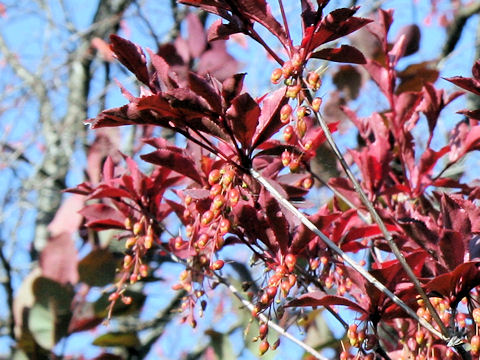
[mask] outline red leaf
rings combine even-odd
[[[398,42],[401,36],[405,36],[405,47],[404,56],[408,56],[413,54],[419,50],[420,42],[421,38],[421,34],[419,26],[415,24],[411,24],[403,27],[398,31],[397,37],[394,43]]]
[[[480,120],[480,109],[478,110],[472,110],[474,111],[464,110],[458,111],[457,113],[465,115],[471,119]]]
[[[286,89],[285,87],[281,87],[264,99],[262,103],[261,113],[258,120],[258,124],[252,139],[252,148],[255,148],[268,139],[284,125],[279,120],[280,109],[288,100],[284,97]]]
[[[381,64],[373,60],[368,60],[367,58],[367,63],[363,65],[374,81],[380,89],[384,95],[388,98],[393,92],[394,86],[394,78],[389,74],[388,70],[384,68]]]
[[[382,235],[380,228],[376,225],[367,225],[360,227],[352,227],[348,232],[345,238],[345,242],[351,241],[362,238]],[[400,231],[395,225],[390,224],[386,224],[387,230],[391,232],[394,231]]]
[[[277,245],[280,249],[282,254],[286,255],[289,243],[289,225],[276,199],[271,196],[270,193],[262,188],[259,199],[259,201],[264,211],[269,226],[266,230],[270,239],[270,243]]]
[[[188,39],[187,37],[188,48],[193,58],[199,57],[205,50],[207,45],[207,41],[206,36],[203,25],[195,13],[189,13],[186,18],[187,23],[188,27]]]
[[[74,284],[78,282],[77,259],[78,254],[76,249],[74,240],[69,232],[62,232],[50,238],[49,239],[47,244],[40,255],[40,266],[42,270],[42,275],[63,284],[69,283]]]
[[[80,212],[86,219],[86,226],[98,231],[108,229],[124,229],[125,216],[119,211],[115,209],[110,206],[99,203],[101,204],[93,204],[85,206]]]
[[[192,89],[188,88],[178,88],[167,91],[163,95],[168,101],[171,107],[178,110],[182,116],[179,123],[183,124],[186,119],[184,118],[196,118],[201,117],[211,112],[210,106],[206,100],[195,93]]]
[[[311,54],[311,58],[316,58],[323,59],[336,62],[345,63],[365,64],[366,60],[363,54],[356,48],[352,46],[348,45],[341,45],[341,48],[325,48]]]
[[[240,142],[242,144],[242,148],[249,149],[251,145],[252,138],[256,129],[261,111],[256,101],[247,93],[244,93],[233,99],[232,104],[226,112],[229,124],[232,129],[235,136]]]
[[[446,229],[442,233],[439,243],[442,258],[446,266],[449,270],[453,270],[457,266],[464,262],[465,252],[466,247],[465,244],[465,236],[458,232]],[[467,237],[471,237],[470,235]]]
[[[158,87],[154,80],[161,81],[160,87],[163,83],[162,91],[170,90],[179,87],[177,76],[170,69],[170,62],[174,63],[181,63],[178,65],[183,65],[183,59],[174,58],[174,60],[165,58],[159,54],[155,54],[149,49],[147,49],[151,60],[151,64],[155,70],[155,77],[152,78],[151,85],[152,88],[156,88]],[[163,55],[165,48],[171,44],[167,44],[159,48]],[[168,52],[169,56],[171,57],[175,54],[171,48]],[[166,61],[168,60],[171,62]]]
[[[480,272],[478,267],[480,263],[476,262],[466,262],[458,266],[451,272],[440,275],[436,277],[425,285],[427,291],[439,294],[450,300],[450,304],[452,308],[455,308],[462,298],[466,296],[470,291],[472,289],[480,284]]]
[[[72,195],[65,200],[57,211],[54,218],[48,226],[48,230],[53,238],[63,233],[71,234],[77,231],[80,227],[82,220],[82,216],[78,213],[84,205],[84,197],[77,194]]]
[[[315,236],[313,232],[306,227],[305,225],[301,224],[298,229],[295,233],[292,243],[290,247],[290,252],[295,254],[300,253]],[[319,228],[322,232],[327,233],[326,229],[342,214],[340,213],[328,214],[328,209],[326,206],[321,208],[318,212],[308,217],[309,220]]]
[[[253,205],[241,199],[236,206],[231,210],[236,224],[241,224],[241,228],[243,228],[246,235],[252,239],[258,239],[264,243],[268,248],[275,252],[278,248],[279,244],[274,242],[272,243],[266,233],[266,230],[269,226],[263,215],[263,213],[257,212]]]
[[[395,122],[399,129],[405,124],[410,121],[413,116],[418,116],[418,113],[415,111],[420,104],[423,98],[422,93],[416,92],[405,92],[395,97],[395,109],[396,115]],[[416,123],[413,120],[412,123]],[[410,127],[414,127],[411,124]]]
[[[226,102],[229,107],[232,100],[236,97],[241,93],[243,88],[243,84],[246,73],[240,73],[232,76],[223,81],[222,86],[222,95]]]
[[[438,79],[439,73],[434,62],[430,61],[426,61],[419,63],[410,65],[402,71],[398,72],[396,76],[400,79],[400,83],[396,89],[396,94],[400,94],[404,92],[411,91],[421,91],[424,86],[429,83],[434,83]]]
[[[110,47],[108,43],[104,40],[98,37],[94,37],[91,41],[92,46],[97,50],[103,60],[107,62],[113,62],[114,60],[114,56]]]
[[[245,15],[249,18],[261,24],[273,34],[277,37],[280,42],[286,47],[290,46],[287,36],[283,27],[273,16],[269,6],[265,0],[237,0],[235,2],[240,12]]]
[[[459,122],[456,126],[451,133],[450,139],[450,143],[451,150],[449,153],[449,159],[451,163],[455,162],[465,155],[467,153],[471,151],[480,149],[480,125],[472,126],[467,125],[465,122]]]
[[[208,30],[207,38],[209,42],[217,40],[227,40],[230,35],[242,32],[242,28],[238,26],[238,24],[231,22],[227,24],[222,23],[222,19],[218,19],[212,24]]]
[[[222,111],[222,104],[221,97],[217,90],[207,81],[203,78],[192,72],[189,72],[189,85],[192,90],[198,95],[202,97],[210,106],[213,111],[220,114]]]
[[[117,126],[138,124],[143,125],[153,125],[168,126],[168,119],[179,116],[179,112],[171,107],[164,95],[160,94],[136,98],[130,103],[121,107],[109,109],[101,112],[96,118],[85,121],[91,124],[92,129],[107,127],[113,127]],[[157,115],[153,115],[152,111]]]
[[[114,34],[110,35],[111,46],[110,46],[115,55],[124,66],[135,75],[139,81],[147,85],[149,84],[149,76],[147,66],[146,57],[142,49],[137,45]]]
[[[167,148],[163,149],[160,149],[151,153],[139,156],[144,160],[151,163],[162,166],[177,172],[190,178],[199,184],[203,184],[204,180],[201,176],[192,159],[186,155],[172,150]]]
[[[342,9],[337,9],[328,14],[322,21],[318,29],[318,31],[313,34],[310,41],[308,34],[303,38],[302,47],[309,47],[305,50],[308,52],[327,42],[329,42],[349,34],[359,29],[372,21],[371,19],[361,18],[353,16],[358,8],[340,8]]]
[[[427,148],[421,157],[418,166],[413,169],[411,176],[413,186],[416,190],[419,193],[424,190],[427,186],[431,185],[431,177],[433,169],[436,164],[441,157],[446,154],[450,151],[450,146],[445,146],[437,152],[429,148]]]
[[[199,60],[197,68],[198,74],[204,76],[209,74],[220,81],[223,81],[234,75],[237,71],[239,67],[238,63],[226,50],[225,41],[216,41],[210,44],[211,48],[202,54]]]
[[[355,99],[358,97],[359,93],[364,81],[360,72],[359,69],[351,65],[343,65],[338,67],[338,71],[336,71],[332,78],[333,82],[339,91],[343,91],[347,98],[348,99]]]
[[[303,294],[299,297],[285,304],[285,307],[295,307],[318,306],[330,306],[339,305],[346,306],[353,310],[365,314],[367,310],[363,308],[356,303],[344,297],[337,296],[331,295],[324,295],[324,293],[319,291]]]
[[[475,93],[476,95],[480,95],[480,60],[477,60],[473,66],[472,69],[473,78],[467,78],[459,76],[455,77],[447,78],[445,80],[449,81],[462,88],[471,92]]]
[[[342,195],[358,208],[363,208],[363,204],[359,198],[353,187],[351,183],[348,179],[340,177],[332,178],[328,181],[328,184],[338,191]]]

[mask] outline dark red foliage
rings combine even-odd
[[[125,157],[127,169],[122,169],[109,157],[103,166],[103,181],[99,184],[83,183],[71,191],[101,201],[87,205],[82,211],[87,226],[95,230],[121,229],[120,237],[131,241],[123,268],[137,275],[130,265],[132,255],[136,261],[147,254],[154,236],[156,245],[188,262],[188,268],[175,288],[187,290],[190,294],[184,306],[191,311],[183,320],[193,322],[192,307],[198,296],[192,292],[192,282],[203,289],[204,279],[223,267],[223,260],[214,258],[223,247],[236,244],[248,247],[264,267],[263,289],[254,294],[254,314],[268,310],[277,300],[287,307],[344,305],[359,313],[359,319],[372,325],[370,335],[375,337],[387,327],[403,327],[384,351],[400,351],[419,327],[398,304],[357,272],[334,246],[328,247],[319,233],[313,233],[305,220],[286,209],[288,200],[299,208],[317,207],[306,218],[343,252],[366,257],[365,269],[414,311],[426,311],[418,298],[421,285],[430,297],[442,298],[454,309],[462,298],[473,299],[480,280],[477,262],[480,215],[476,202],[480,197],[479,183],[465,184],[460,178],[449,177],[446,171],[466,155],[480,148],[479,110],[461,112],[470,118],[455,125],[445,145],[433,148],[432,141],[441,113],[460,93],[447,95],[432,84],[440,74],[427,63],[409,65],[402,72],[397,69],[399,59],[417,52],[420,39],[419,26],[411,25],[401,30],[393,45],[387,41],[394,13],[380,9],[378,21],[354,16],[358,7],[337,9],[324,16],[323,11],[328,2],[302,0],[303,39],[295,47],[285,26],[275,18],[265,0],[182,0],[186,4],[193,5],[222,17],[206,32],[196,16],[188,15],[188,37],[160,47],[157,53],[149,51],[150,64],[139,46],[117,36],[111,38],[111,48],[119,60],[144,85],[138,98],[122,89],[129,104],[104,111],[88,122],[95,128],[129,125],[161,126],[183,136],[186,140],[185,149],[150,135],[142,141],[157,150],[140,156],[143,160],[156,166],[150,175],[143,174],[132,159]],[[340,177],[322,180],[323,174],[312,173],[311,160],[317,161],[327,137],[320,125],[320,98],[313,99],[322,82],[318,73],[306,71],[308,62],[316,59],[364,65],[362,71],[347,65],[335,74],[334,82],[340,90],[326,100],[336,99],[335,110],[352,123],[358,133],[358,146],[343,154],[360,180],[360,186],[381,221],[377,222],[351,179]],[[274,71],[272,82],[281,85],[258,99],[244,88],[245,74],[234,74],[237,64],[226,51],[224,39],[240,32],[259,42],[281,67]],[[361,119],[347,104],[339,109],[338,104],[356,98],[367,81],[366,76],[373,81],[386,101],[384,107]],[[321,46],[350,34],[367,25],[376,43],[375,54],[368,58],[352,44],[331,48]],[[334,195],[324,206],[309,202],[309,190],[321,180],[327,182]],[[472,69],[473,78],[454,77],[447,80],[480,96],[480,61]],[[255,30],[255,24],[263,25],[284,46],[287,59],[282,59]],[[162,221],[172,212],[185,229],[161,241]],[[423,146],[415,138],[416,127],[425,120],[428,130]],[[421,284],[416,288],[401,262],[402,256]],[[276,192],[261,185],[251,176],[256,170]],[[333,133],[342,125],[336,115],[327,126]],[[390,236],[403,255],[396,258],[388,241]],[[447,345],[430,335],[442,354]],[[165,192],[175,186],[173,198],[164,199]],[[350,75],[356,84],[347,85]],[[308,293],[309,286],[318,289]]]

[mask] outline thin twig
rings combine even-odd
[[[359,195],[362,202],[366,207],[385,238],[393,253],[412,282],[416,290],[421,297],[433,318],[440,328],[443,334],[442,338],[448,339],[450,335],[445,325],[440,318],[435,308],[434,308],[416,276],[396,244],[393,240],[391,233],[387,229],[385,224],[363,190],[337,146],[329,129],[325,121],[319,112],[314,112],[315,116],[319,123],[324,133],[327,140],[345,172],[347,176],[352,183],[355,191]],[[313,98],[309,91],[304,91],[309,102],[311,103]]]
[[[314,349],[307,344],[296,338],[285,330],[285,329],[270,319],[262,313],[259,313],[257,317],[280,335],[290,340],[301,347],[307,352],[319,360],[328,360]],[[255,305],[243,297],[236,287],[231,284],[228,280],[217,273],[215,271],[212,276],[219,282],[226,286],[232,294],[240,300],[245,307],[251,311],[255,308]],[[179,258],[168,250],[162,244],[158,243],[159,248],[163,251],[165,251],[172,260],[186,267],[190,265],[184,260]],[[159,224],[163,230],[169,233],[169,235],[174,236],[174,234],[169,231],[161,224]]]
[[[0,261],[5,270],[6,275],[6,279],[3,283],[7,296],[7,303],[9,311],[8,317],[8,321],[9,337],[15,341],[14,327],[15,327],[13,316],[13,298],[14,292],[12,284],[12,270],[9,262],[6,258],[3,252],[3,246],[0,246]],[[3,240],[1,245],[3,245]]]
[[[374,277],[352,259],[331,240],[314,224],[301,212],[286,199],[259,173],[255,169],[250,169],[250,174],[280,203],[294,215],[308,228],[324,242],[332,250],[338,254],[341,258],[370,282],[379,290],[389,297],[392,301],[400,307],[409,315],[429,331],[443,340],[447,341],[449,337],[445,336],[424,319],[419,317],[412,309]]]
[[[312,355],[317,359],[322,360],[327,360],[327,358],[323,356],[309,345],[303,342],[295,337],[289,333],[283,328],[271,320],[265,315],[262,313],[258,313],[258,318],[265,323],[272,329],[282,336],[283,336],[290,340],[301,347],[306,351]],[[245,299],[233,285],[227,282],[223,282],[225,279],[220,276],[215,274],[220,282],[227,286],[234,296],[236,296],[243,304],[246,307],[251,311],[256,307],[249,301]]]

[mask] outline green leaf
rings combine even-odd
[[[100,336],[93,341],[93,345],[104,347],[136,347],[140,346],[140,341],[136,333],[137,332],[111,332]]]
[[[29,328],[35,340],[38,344],[46,349],[50,349],[63,337],[67,335],[69,323],[72,315],[71,310],[71,305],[74,294],[72,285],[63,285],[51,279],[43,277],[38,277],[32,284],[33,293],[35,297],[35,302],[29,315]]]
[[[14,352],[12,360],[29,360],[28,356],[21,350],[18,349]]]
[[[212,329],[209,329],[204,332],[211,338],[211,345],[216,355],[218,360],[236,360],[237,356],[235,355],[228,335],[218,332]]]
[[[71,285],[63,285],[51,279],[43,277],[38,277],[33,283],[32,287],[36,302],[47,308],[53,304],[56,310],[57,314],[64,315],[70,313],[71,302],[74,295],[74,291]]]
[[[78,267],[79,276],[81,281],[91,286],[104,286],[113,282],[115,277],[117,267],[119,263],[118,259],[107,249],[96,249],[92,251],[79,262]]]
[[[56,343],[55,332],[55,323],[56,317],[54,312],[51,308],[47,308],[40,304],[36,302],[30,310],[28,320],[28,326],[31,333],[36,342],[44,349],[52,350]]]

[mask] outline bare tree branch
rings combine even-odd
[[[442,50],[442,57],[446,57],[453,51],[461,36],[465,25],[468,19],[474,15],[480,13],[480,2],[473,2],[469,5],[461,8],[458,12],[453,21],[449,27],[447,33],[447,38],[445,42],[444,46]]]

